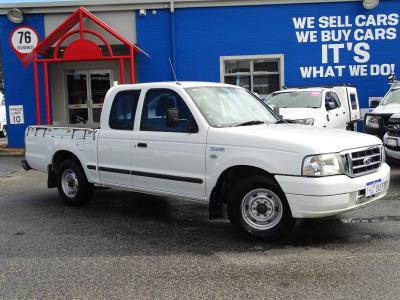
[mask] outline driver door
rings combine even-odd
[[[194,117],[184,99],[176,91],[169,89],[148,89],[144,98],[140,126],[133,133],[132,171],[134,186],[139,189],[152,190],[197,197],[205,196],[205,170],[206,136],[207,132],[199,130]],[[168,127],[166,123],[166,115],[169,108],[177,108],[180,121],[176,127]],[[188,125],[193,126],[198,130],[188,131]]]
[[[332,92],[327,92],[325,95],[325,107],[327,111],[327,128],[335,128],[344,129],[346,128],[346,124],[345,117],[346,117],[344,108],[341,104],[339,99],[336,93]]]

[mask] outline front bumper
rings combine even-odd
[[[395,159],[400,160],[400,137],[394,136],[388,136],[386,133],[383,140],[384,143],[386,155],[391,158]],[[388,138],[395,139],[396,139],[399,146],[397,147],[392,147],[387,145]]]
[[[289,204],[293,217],[298,218],[317,218],[335,215],[359,208],[382,198],[386,195],[389,186],[390,178],[390,167],[385,163],[374,173],[354,178],[343,175],[316,178],[289,176],[279,175],[275,177],[285,194]],[[380,179],[384,184],[384,188],[382,192],[370,197],[363,196],[367,183],[374,181]]]

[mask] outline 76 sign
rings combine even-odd
[[[21,61],[25,66],[29,65],[29,62],[25,60],[27,55],[31,53],[34,50],[38,43],[39,39],[38,35],[35,30],[31,27],[27,26],[22,26],[15,29],[11,34],[10,38],[10,42],[11,46],[15,53]]]

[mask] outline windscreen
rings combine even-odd
[[[231,87],[195,87],[186,89],[187,93],[189,94],[200,111],[210,125],[216,127],[226,127],[242,125],[249,122],[260,124],[265,123],[276,123],[280,121],[279,117],[274,113],[264,104],[244,89]]]
[[[294,92],[285,92],[272,94],[269,98],[267,98],[266,102],[270,107],[275,108],[275,107],[282,108],[320,108],[321,104],[322,93],[318,91],[298,91]]]
[[[400,89],[394,89],[390,91],[382,102],[381,106],[382,105],[395,104],[400,104]]]

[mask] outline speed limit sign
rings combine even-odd
[[[22,26],[15,29],[11,34],[10,39],[10,43],[15,53],[24,65],[26,68],[29,64],[27,57],[35,48],[37,46],[39,39],[38,35],[35,30],[31,27],[27,26]]]
[[[9,108],[9,110],[10,124],[24,124],[24,112],[23,105],[10,105]]]

